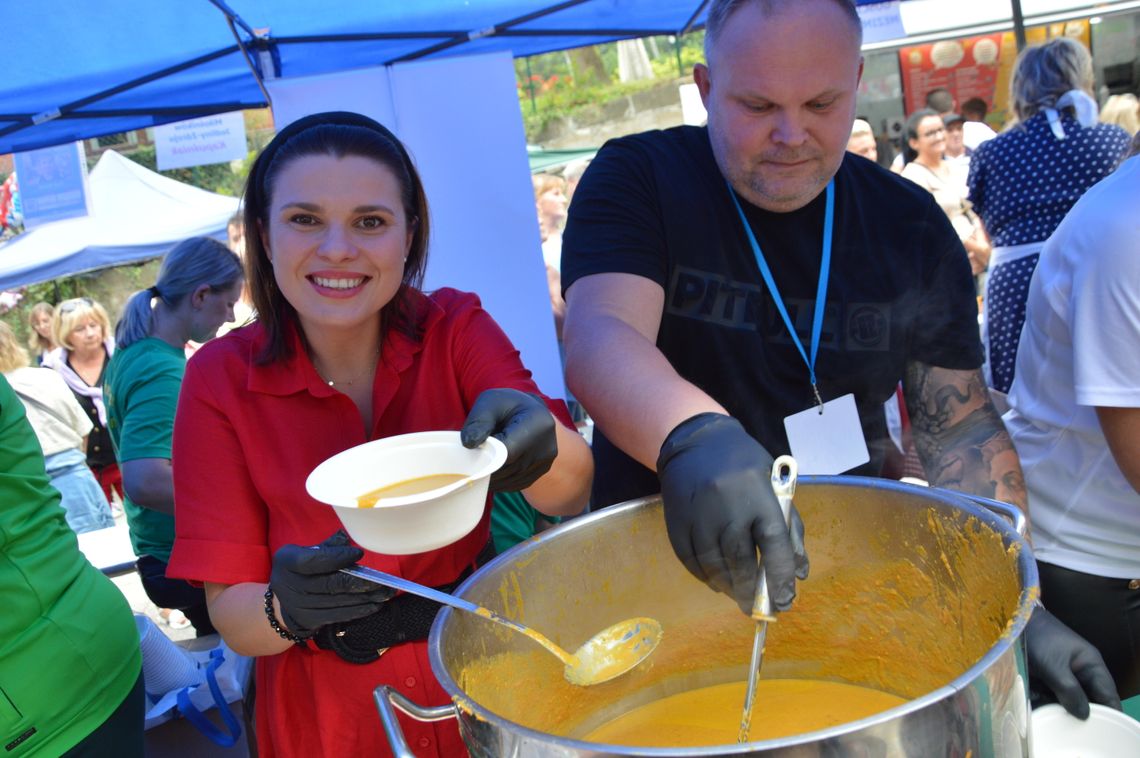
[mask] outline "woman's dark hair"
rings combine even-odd
[[[177,308],[182,301],[200,287],[206,285],[215,293],[231,287],[242,277],[242,265],[238,256],[221,243],[209,237],[193,237],[180,242],[164,256],[154,286],[134,293],[127,302],[115,331],[117,349],[124,349],[132,343],[150,336],[153,326],[153,301],[157,299],[172,308]]]
[[[904,165],[909,163],[916,159],[918,155],[917,151],[910,146],[910,140],[915,139],[919,139],[918,129],[920,124],[924,119],[932,117],[940,118],[939,113],[932,109],[928,108],[923,108],[916,111],[910,115],[905,123],[903,139],[903,151]]]
[[[289,323],[300,332],[296,311],[279,290],[263,240],[268,224],[274,184],[282,169],[296,159],[313,155],[325,155],[337,158],[356,156],[374,160],[390,169],[399,183],[407,223],[413,234],[401,284],[393,299],[380,310],[381,340],[388,328],[394,328],[415,338],[419,336],[419,317],[415,310],[413,295],[421,287],[426,267],[430,225],[428,204],[420,177],[407,150],[394,134],[373,119],[352,112],[327,112],[308,116],[290,124],[276,135],[254,162],[244,191],[245,251],[246,279],[255,309],[268,337],[265,347],[257,357],[258,362],[267,363],[287,356],[290,350],[285,328]]]

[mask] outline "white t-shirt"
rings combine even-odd
[[[1009,401],[1012,408],[1004,417],[1026,474],[1035,555],[1045,562],[1086,573],[1113,578],[1140,578],[1140,495],[1128,483],[1111,454],[1096,416],[1095,407],[1140,407],[1140,157],[1133,157],[1082,196],[1046,243],[1030,285],[1026,314]]]
[[[556,271],[560,273],[560,269],[562,242],[562,232],[552,232],[542,244],[542,252],[545,263]]]
[[[968,186],[967,182],[969,171],[971,156],[965,153],[956,157],[944,156],[945,163],[949,164],[954,182],[962,188],[962,194],[964,198],[968,197]]]
[[[979,145],[997,136],[995,131],[989,126],[983,122],[969,121],[963,121],[963,144],[972,151],[976,150]]]
[[[84,437],[88,435],[93,427],[93,423],[59,373],[51,369],[23,367],[13,370],[5,375],[10,385],[18,394],[25,407],[27,417],[46,457],[72,448],[78,449]]]

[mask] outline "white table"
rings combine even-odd
[[[135,570],[135,563],[137,559],[130,542],[128,529],[125,520],[115,526],[87,532],[77,535],[79,549],[92,564],[108,576],[118,576]]]

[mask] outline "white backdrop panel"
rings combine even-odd
[[[424,182],[432,214],[432,239],[425,288],[448,286],[478,293],[485,307],[511,338],[544,394],[560,398],[565,394],[549,298],[512,59],[507,52],[402,64],[396,66],[268,82],[277,129],[307,114],[330,110],[348,110],[363,113],[388,126],[408,146]]]

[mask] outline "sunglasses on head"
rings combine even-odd
[[[91,307],[95,304],[92,299],[87,297],[82,297],[80,298],[74,298],[63,301],[59,306],[59,310],[61,314],[65,314],[75,310],[82,305],[86,305],[87,307]]]

